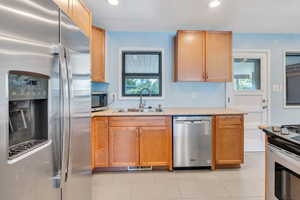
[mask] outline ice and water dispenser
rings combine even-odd
[[[8,158],[12,159],[29,151],[45,143],[48,139],[48,85],[49,77],[45,75],[30,72],[14,71],[10,71],[8,76],[9,84],[9,145]]]

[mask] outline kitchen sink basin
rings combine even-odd
[[[148,109],[148,108],[140,110],[141,109],[133,108],[128,108],[126,109],[119,109],[114,112],[116,112],[120,113],[127,112],[161,112],[164,110],[152,109],[154,108]]]

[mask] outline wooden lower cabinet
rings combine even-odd
[[[139,133],[138,128],[134,127],[110,127],[109,130],[109,146],[110,162],[110,166],[113,167],[136,166],[139,166]]]
[[[144,117],[94,117],[92,121],[92,150],[93,164],[94,168],[109,167],[147,166],[159,167],[164,166],[172,170],[172,124],[171,117],[151,117]],[[244,161],[244,120],[243,115],[219,115],[214,117],[213,126],[212,169],[226,167],[239,167]]]
[[[172,138],[171,117],[94,117],[92,121],[92,150],[93,164],[94,168],[109,167],[147,166],[165,166],[172,170]]]
[[[93,132],[92,139],[92,156],[93,166],[94,168],[99,167],[108,167],[109,165],[108,145],[108,118],[106,117],[94,117],[92,121],[92,134]]]
[[[244,134],[243,119],[243,115],[236,115],[232,116],[216,116],[215,140],[215,161],[217,166],[238,166],[244,162]]]
[[[170,138],[172,137],[170,131],[168,127],[142,127],[138,130],[140,130],[140,165],[143,166],[168,166],[171,161],[171,151],[172,147],[171,146],[171,142]]]

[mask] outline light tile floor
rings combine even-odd
[[[229,169],[213,171],[207,170],[185,171],[165,172],[167,171],[145,172],[134,172],[112,173],[98,173],[93,176],[93,200],[264,200],[264,153],[246,153],[245,158],[245,163],[241,169]]]

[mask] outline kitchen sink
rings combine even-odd
[[[150,108],[152,109],[148,108],[142,109],[143,110],[136,108],[129,108],[125,109],[119,109],[114,112],[116,112],[120,113],[127,112],[163,112],[163,111],[162,109],[158,110],[160,109],[156,109]]]

